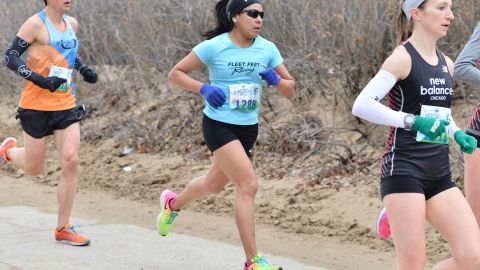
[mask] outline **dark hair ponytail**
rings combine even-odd
[[[399,44],[405,41],[411,36],[412,32],[412,26],[404,12],[401,10],[397,20],[397,44]]]
[[[401,10],[397,20],[397,43],[399,44],[405,41],[412,35],[413,29],[413,22],[409,21],[403,10]],[[429,0],[425,0],[418,8],[419,9],[423,9],[425,5],[425,3]]]
[[[215,37],[224,33],[229,32],[233,29],[233,23],[227,14],[226,8],[229,1],[230,0],[221,0],[216,4],[215,9],[215,14],[216,22],[217,24],[215,28],[202,33],[202,36],[206,38],[207,40]]]
[[[47,0],[44,0],[45,6],[47,6]]]

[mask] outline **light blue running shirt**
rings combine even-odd
[[[225,123],[240,125],[252,125],[258,123],[258,117],[262,94],[262,80],[258,73],[264,70],[276,67],[283,63],[283,59],[277,47],[271,42],[258,35],[250,48],[240,48],[233,43],[229,37],[227,32],[216,37],[199,44],[192,49],[202,62],[208,66],[210,82],[224,91],[226,98],[226,102],[216,110],[207,103],[203,112],[210,118]],[[231,93],[237,93],[231,97]],[[254,99],[252,95],[257,96]]]

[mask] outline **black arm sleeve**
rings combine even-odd
[[[3,56],[3,64],[7,66],[10,69],[14,71],[19,75],[25,79],[29,80],[38,85],[41,85],[45,78],[42,76],[30,70],[20,57],[27,49],[30,44],[26,41],[17,36],[16,36],[5,52]]]
[[[74,67],[75,70],[80,70],[81,67],[85,65],[84,64],[83,61],[79,55],[80,54],[77,54]]]

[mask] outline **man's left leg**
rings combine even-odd
[[[61,174],[57,190],[57,198],[59,206],[58,211],[58,221],[55,232],[56,241],[68,244],[81,246],[90,244],[90,242],[87,238],[79,235],[69,223],[77,186],[78,176],[78,167],[80,140],[80,132],[79,123],[75,123],[62,130],[54,130],[54,139],[55,145],[60,157],[61,169]]]

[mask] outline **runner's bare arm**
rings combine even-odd
[[[275,68],[275,71],[281,78],[280,82],[276,86],[277,90],[285,96],[287,97],[291,97],[294,95],[295,91],[295,82],[293,78],[286,68],[284,64],[281,64]]]
[[[88,82],[89,83],[97,83],[98,79],[98,75],[96,71],[85,64],[79,54],[77,54],[75,61],[74,69],[79,71],[79,72],[83,77],[84,81]],[[75,18],[68,16],[67,17],[75,33],[79,32],[78,31],[78,22]]]
[[[408,77],[411,69],[412,63],[411,58],[404,46],[398,46],[388,58],[384,62],[381,69],[385,70],[393,74],[398,80],[402,80]]]
[[[44,27],[43,23],[41,19],[38,15],[34,15],[25,21],[25,22],[20,28],[17,34],[18,37],[28,42],[28,44],[32,44],[38,40],[43,27]]]
[[[78,31],[78,21],[73,17],[68,16],[67,18],[68,18],[72,26],[72,29],[73,27],[75,33],[79,32]]]
[[[452,77],[454,76],[455,70],[455,65],[453,61],[449,57],[444,55],[444,56],[446,60],[449,71]]]
[[[201,67],[203,64],[197,55],[192,50],[188,55],[175,65],[169,73],[168,78],[171,82],[180,87],[191,91],[195,93],[199,93],[200,89],[204,83],[194,79],[187,74]]]

